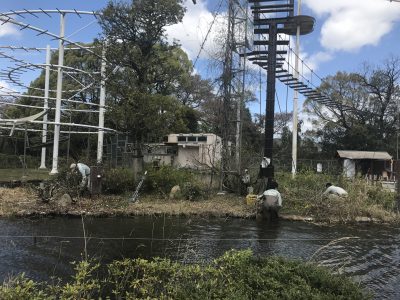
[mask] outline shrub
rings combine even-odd
[[[24,274],[20,274],[22,275],[17,276],[3,283],[0,287],[0,299],[7,300],[15,300],[13,299],[28,300],[33,299],[38,300],[45,299],[49,299],[46,292],[41,290],[47,288],[39,284],[30,279],[26,278]]]
[[[274,257],[255,258],[250,250],[240,251],[233,250],[226,253],[221,257],[206,265],[193,264],[189,265],[173,262],[167,259],[156,258],[150,261],[143,259],[125,259],[121,261],[115,261],[107,266],[107,274],[101,279],[93,277],[98,265],[85,262],[77,264],[76,270],[77,274],[73,278],[72,282],[57,286],[45,286],[26,280],[14,281],[12,285],[5,283],[0,288],[0,299],[45,299],[46,294],[51,299],[92,299],[96,297],[123,299],[292,299],[366,299],[371,298],[358,285],[342,275],[333,275],[327,270],[311,264]],[[15,298],[12,296],[24,296]]]
[[[22,169],[23,165],[22,163],[23,161],[23,155],[9,155],[1,153],[0,154],[0,162],[1,168],[6,169],[10,168],[13,169]],[[36,156],[37,157],[34,156],[26,155],[25,160],[27,168],[37,168],[40,164],[40,157]]]
[[[129,169],[119,168],[111,169],[106,171],[102,183],[102,188],[105,193],[118,194],[123,193],[129,191],[133,191],[136,187],[135,177],[133,170]]]
[[[186,200],[195,201],[193,200],[198,200],[203,194],[201,187],[198,184],[190,182],[186,182],[183,186],[181,190],[182,197]]]
[[[161,194],[164,196],[168,195],[170,191],[173,186],[178,185],[182,188],[184,184],[189,182],[193,182],[194,178],[190,171],[186,169],[177,169],[170,166],[162,166],[157,169],[151,169],[148,171],[148,175],[145,181],[144,190],[151,192],[156,192]]]

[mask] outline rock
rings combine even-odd
[[[175,185],[171,190],[169,196],[170,199],[176,199],[178,195],[181,191],[180,187],[179,185]]]
[[[68,206],[74,202],[69,194],[63,194],[59,199],[55,199],[55,203],[60,207],[64,208]]]
[[[356,222],[365,223],[372,222],[372,219],[369,217],[356,217],[355,220]]]

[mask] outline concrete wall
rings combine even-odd
[[[171,165],[177,167],[183,167],[203,169],[208,168],[218,163],[221,159],[221,153],[222,143],[221,138],[213,134],[169,134],[165,140],[165,144],[149,144],[144,152],[144,161],[147,163],[151,163],[156,160],[158,160],[160,165]],[[171,148],[176,150],[171,152]],[[167,149],[170,149],[168,153]]]

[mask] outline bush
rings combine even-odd
[[[7,300],[15,300],[13,299],[28,300],[33,299],[37,300],[46,299],[50,299],[45,291],[46,287],[45,285],[39,284],[30,279],[26,278],[24,274],[22,274],[9,280],[3,283],[0,287],[0,299]]]
[[[167,196],[173,186],[178,185],[182,188],[186,183],[193,183],[194,177],[189,170],[185,169],[177,169],[170,166],[162,166],[157,169],[150,169],[144,185],[144,190],[148,192],[155,192],[159,193],[164,196]]]
[[[23,155],[9,155],[1,153],[0,154],[0,164],[2,169],[22,169],[23,167],[22,160],[23,162]],[[34,156],[26,155],[25,160],[27,168],[37,168],[40,164],[40,156]]]
[[[134,173],[132,169],[116,168],[114,169],[110,169],[106,171],[102,183],[102,188],[105,193],[118,194],[126,192],[135,190],[136,186],[135,178]]]
[[[198,200],[203,194],[201,187],[198,184],[194,183],[188,182],[184,184],[181,190],[182,197],[186,200],[195,201],[193,200]]]
[[[85,262],[77,264],[76,273],[71,282],[64,285],[50,286],[41,285],[27,280],[15,280],[0,286],[0,299],[90,299],[101,296],[117,299],[287,299],[367,299],[371,296],[364,293],[360,286],[342,275],[333,275],[328,270],[318,267],[313,264],[273,257],[255,258],[250,250],[244,251],[230,251],[207,265],[185,265],[165,259],[156,258],[151,261],[143,259],[125,259],[121,261],[115,261],[107,266],[107,274],[102,278],[92,278],[98,265]]]

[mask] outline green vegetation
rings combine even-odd
[[[49,170],[30,169],[23,170],[25,169],[20,168],[18,169],[0,169],[0,181],[7,182],[17,181],[24,180],[44,180],[49,178],[50,177],[49,172]]]
[[[121,261],[116,261],[106,266],[107,274],[100,277],[99,263],[80,262],[75,264],[76,273],[70,282],[63,284],[36,283],[22,275],[12,279],[0,286],[0,299],[93,299],[106,296],[118,299],[297,299],[367,299],[371,297],[360,286],[342,275],[334,275],[327,270],[308,263],[273,257],[257,258],[253,256],[250,250],[245,251],[229,251],[221,257],[206,265],[193,264],[187,265],[164,259],[157,258],[151,261],[143,259],[125,259]]]
[[[209,180],[204,175],[185,169],[175,169],[167,166],[163,166],[157,169],[148,168],[148,175],[140,192],[140,202],[133,205],[128,201],[129,197],[136,187],[138,181],[130,169],[111,169],[106,171],[103,182],[103,189],[105,195],[91,199],[80,196],[77,189],[80,179],[72,176],[65,170],[49,180],[61,180],[56,186],[61,190],[54,193],[54,198],[47,203],[39,201],[36,189],[0,189],[0,212],[1,216],[40,214],[69,214],[78,215],[82,212],[92,215],[148,215],[155,214],[178,215],[191,215],[250,218],[255,216],[257,207],[245,205],[245,197],[231,194],[217,195],[218,187],[210,188]],[[395,212],[395,193],[383,189],[378,182],[374,185],[368,184],[364,179],[349,181],[340,176],[335,176],[305,171],[292,179],[291,173],[277,173],[276,177],[283,200],[283,207],[281,211],[281,216],[286,219],[303,220],[308,218],[316,222],[329,223],[343,223],[365,221],[396,223],[400,221],[399,214]],[[326,182],[330,182],[346,189],[350,195],[346,198],[327,199],[322,197]],[[67,208],[57,206],[57,197],[62,195],[67,189],[70,195],[76,198],[77,203]],[[36,178],[48,176],[48,171],[31,170]],[[11,176],[13,172],[9,170],[0,170],[0,174]],[[170,193],[173,186],[180,186],[174,193]],[[33,174],[28,176],[29,180],[33,178]]]
[[[316,174],[312,172],[306,172],[297,175],[293,180],[290,173],[278,173],[276,177],[284,200],[282,213],[295,214],[312,217],[314,220],[326,222],[333,221],[338,222],[351,222],[356,220],[361,217],[373,218],[382,221],[389,221],[398,220],[398,216],[394,213],[395,201],[395,193],[385,190],[377,183],[374,185],[369,185],[364,179],[347,180],[342,176],[335,176],[323,174]],[[329,182],[342,187],[350,194],[347,198],[329,199],[323,199],[322,194],[325,189],[325,182]]]
[[[195,200],[206,194],[205,193],[205,187],[202,187],[198,182],[195,175],[189,169],[177,169],[170,166],[162,166],[159,168],[148,168],[148,174],[145,180],[141,193],[163,198],[168,198],[171,190],[174,186],[180,186],[180,191],[175,195],[175,199],[180,199]],[[122,168],[117,168],[115,169],[110,169],[106,171],[102,185],[104,191],[109,194],[121,194],[133,191],[138,183],[138,179],[135,178],[133,170]]]

